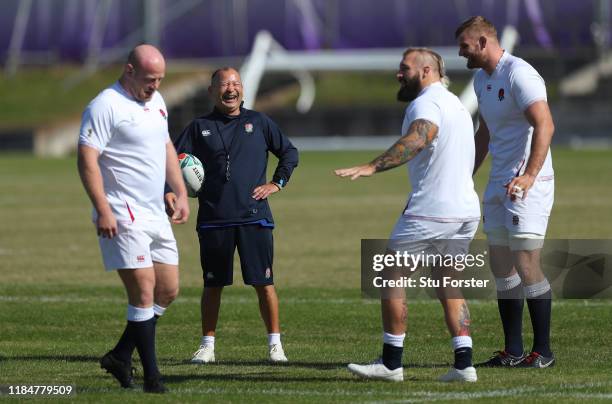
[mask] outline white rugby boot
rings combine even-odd
[[[214,345],[212,344],[206,344],[204,345],[200,345],[197,351],[193,355],[192,360],[191,358],[191,363],[203,364],[215,362]]]
[[[269,347],[269,358],[270,362],[278,363],[287,362],[289,361],[285,355],[285,354],[281,344],[274,344]]]
[[[370,364],[364,365],[354,364],[352,363],[348,365],[348,370],[352,373],[363,378],[370,379],[400,382],[404,380],[403,375],[403,366],[393,370],[388,369],[382,362],[382,357]]]
[[[477,382],[477,376],[476,369],[472,366],[466,368],[461,370],[451,367],[449,371],[445,374],[439,377],[438,380],[442,382]]]

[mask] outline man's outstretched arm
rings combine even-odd
[[[428,120],[422,119],[416,119],[411,124],[406,134],[401,137],[396,143],[385,152],[367,164],[362,165],[349,168],[334,170],[335,174],[341,177],[349,177],[354,180],[362,176],[370,176],[375,173],[388,170],[404,164],[416,156],[419,152],[432,143],[438,134],[438,126]]]

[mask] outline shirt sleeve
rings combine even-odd
[[[547,97],[545,83],[542,77],[538,74],[536,70],[529,66],[524,66],[514,70],[510,78],[510,86],[512,95],[520,110],[523,111],[536,101],[547,100]]]
[[[262,114],[262,118],[264,122],[265,136],[268,148],[279,160],[273,176],[272,181],[284,187],[288,181],[294,169],[298,164],[299,156],[298,151],[280,129],[277,124],[268,117]]]
[[[83,113],[79,135],[79,139],[78,143],[84,145],[95,148],[100,152],[102,152],[112,137],[113,133],[113,114],[111,106],[105,102],[93,100],[87,107]]]
[[[421,119],[426,120],[433,123],[439,127],[441,126],[442,119],[442,115],[440,107],[434,102],[430,100],[425,99],[423,100],[415,100],[412,104],[407,118],[409,121],[404,123],[405,131],[401,134],[406,136],[406,132],[411,124],[416,120]]]

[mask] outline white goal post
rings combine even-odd
[[[268,31],[259,31],[255,38],[252,50],[240,70],[241,77],[244,84],[244,107],[252,109],[257,95],[260,82],[266,72],[287,72],[293,74],[300,86],[300,95],[297,101],[296,109],[302,113],[308,112],[312,106],[315,98],[315,85],[310,71],[393,71],[397,69],[400,57],[405,49],[399,48],[340,50],[296,51],[289,51],[283,48],[272,36]],[[437,47],[431,48],[443,57],[447,72],[466,71],[465,59],[458,56],[458,47]],[[460,95],[460,99],[472,115],[477,111],[477,101],[473,89],[473,81],[470,81]],[[513,26],[505,26],[500,41],[503,48],[511,53],[518,40],[518,33]]]

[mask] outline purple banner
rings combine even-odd
[[[244,55],[249,52],[256,32],[267,29],[286,48],[296,50],[420,46],[454,46],[454,30],[460,22],[471,15],[484,14],[500,29],[507,23],[515,23],[521,36],[521,47],[541,47],[568,51],[594,46],[590,27],[595,18],[595,0],[576,1],[572,0],[547,1],[529,0],[491,1],[487,0],[256,0],[161,0],[147,4],[158,4],[160,45],[169,58],[197,58]],[[62,60],[81,61],[86,57],[95,21],[106,0],[33,0],[28,17],[22,49],[26,52],[45,51]],[[111,0],[109,14],[102,32],[102,48],[131,47],[145,40],[145,0]],[[18,0],[3,0],[0,18],[0,58],[6,57],[19,7],[24,5]]]

